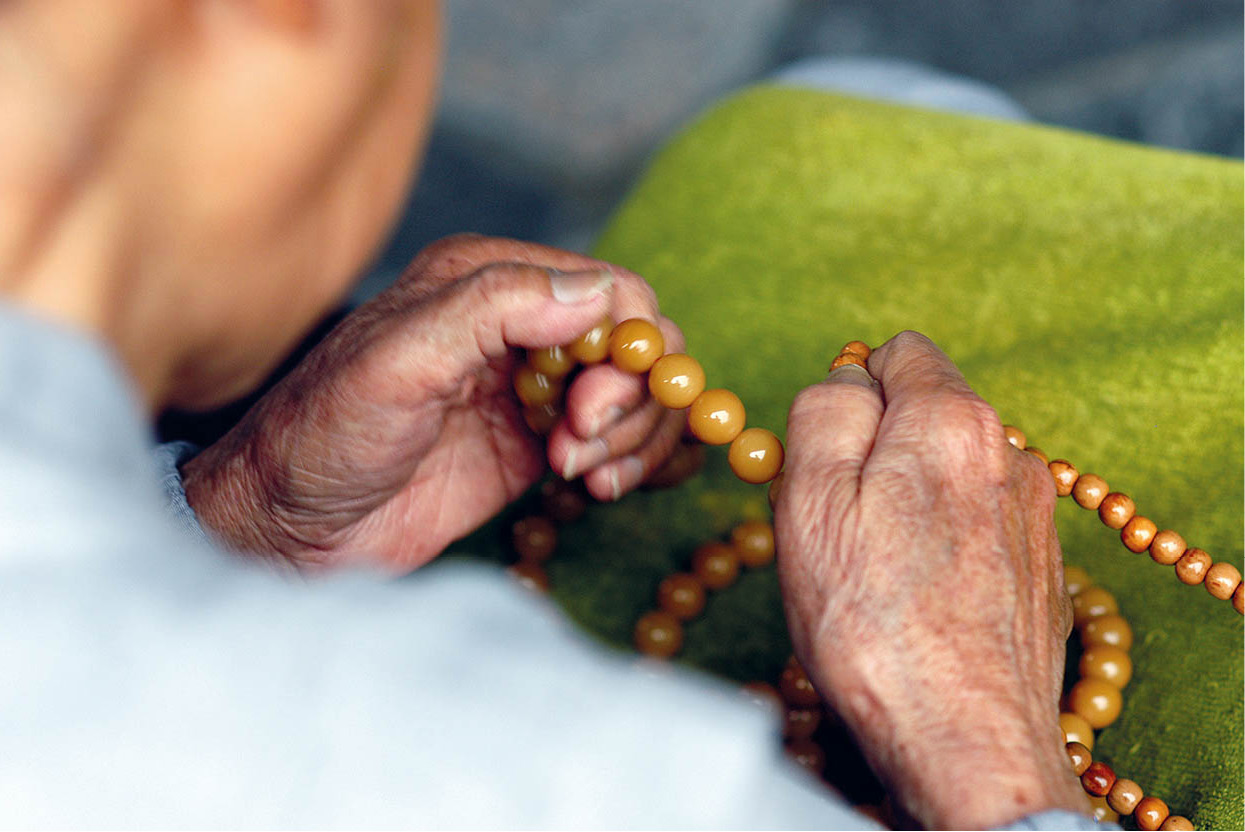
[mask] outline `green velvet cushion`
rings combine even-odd
[[[595,253],[647,276],[708,373],[710,385],[737,390],[749,409],[749,423],[784,432],[786,411],[797,390],[822,378],[837,348],[853,338],[877,345],[902,329],[921,330],[941,345],[1006,422],[1017,424],[1052,457],[1065,457],[1134,497],[1140,512],[1236,567],[1242,565],[1242,226],[1242,166],[1238,162],[1153,149],[1062,131],[909,109],[795,89],[761,87],[715,107],[662,152],[613,222]],[[1242,828],[1242,618],[1227,603],[1177,581],[1172,569],[1127,551],[1096,516],[1063,499],[1057,516],[1065,556],[1114,593],[1136,634],[1134,674],[1119,721],[1102,732],[1094,753],[1202,827]],[[556,597],[572,615],[606,640],[624,645],[662,576],[685,565],[694,546],[748,516],[768,516],[764,489],[735,482],[720,449],[711,449],[705,473],[673,491],[636,494],[617,506],[599,507],[568,533],[550,570]],[[685,661],[740,680],[775,678],[788,647],[772,568],[746,574],[737,585],[713,597],[705,615],[687,628]]]

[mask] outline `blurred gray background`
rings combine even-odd
[[[1242,3],[1238,0],[447,0],[448,44],[441,104],[424,169],[394,238],[359,292],[364,297],[390,281],[422,245],[447,234],[467,230],[535,240],[582,250],[587,247],[654,150],[681,124],[721,95],[809,57],[873,57],[914,62],[999,87],[1035,120],[1165,146],[1238,157],[1242,156]]]

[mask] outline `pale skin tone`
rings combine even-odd
[[[167,406],[210,407],[250,390],[342,295],[383,238],[413,177],[433,108],[440,39],[439,10],[424,0],[132,0],[107,5],[88,0],[11,0],[0,5],[0,297],[5,303],[101,341],[116,355],[154,415]],[[1053,486],[1034,460],[1007,447],[996,419],[932,343],[906,333],[874,352],[869,375],[848,366],[799,396],[791,412],[786,482],[776,518],[780,576],[797,651],[823,696],[843,714],[881,777],[915,818],[931,826],[984,826],[1048,807],[1086,808],[1059,744],[1056,713],[1069,615],[1052,518]],[[309,570],[356,564],[410,572],[506,506],[552,465],[605,501],[620,498],[660,466],[677,443],[682,418],[649,402],[642,379],[603,366],[584,373],[568,391],[567,415],[545,446],[526,430],[509,385],[520,349],[567,342],[603,316],[648,318],[663,327],[669,352],[682,349],[682,336],[642,277],[581,255],[508,240],[459,236],[422,252],[395,287],[355,312],[226,437],[185,467],[186,490],[202,522],[230,547]]]

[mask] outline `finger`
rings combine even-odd
[[[910,406],[924,406],[932,396],[950,395],[955,396],[974,396],[973,391],[956,365],[928,337],[916,332],[906,330],[871,352],[867,362],[870,373],[880,382],[888,408],[903,409]]]
[[[848,489],[855,494],[862,469],[871,451],[885,409],[879,386],[863,368],[849,364],[831,371],[824,382],[805,389],[796,398],[789,413],[788,421],[785,489],[799,488],[799,483],[813,477],[832,490]]]
[[[585,369],[575,380],[568,391],[566,402],[568,427],[577,438],[586,440],[596,437],[650,399],[646,375],[625,372],[609,364],[602,364]],[[664,353],[681,352],[684,348],[684,337],[678,327],[667,318],[660,318],[657,323],[665,341]]]
[[[654,400],[650,399],[598,436],[588,440],[580,440],[571,433],[564,420],[555,427],[549,438],[549,459],[551,467],[566,479],[572,479],[610,460],[632,453],[652,434],[668,411]]]
[[[616,501],[642,484],[646,478],[669,460],[679,443],[685,416],[681,411],[666,410],[655,430],[632,453],[589,471],[584,477],[585,484],[591,494],[600,501],[610,500]]]

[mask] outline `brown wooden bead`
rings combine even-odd
[[[1048,466],[1054,480],[1057,496],[1063,497],[1071,494],[1079,475],[1077,469],[1069,461],[1061,459],[1051,460]]]
[[[1068,704],[1071,710],[1082,717],[1095,729],[1101,729],[1113,723],[1119,716],[1122,706],[1122,696],[1119,688],[1100,679],[1092,678],[1083,678],[1074,685],[1068,695]]]
[[[1144,792],[1136,782],[1126,778],[1117,778],[1107,795],[1107,802],[1113,810],[1122,815],[1130,815],[1144,796]]]
[[[544,513],[557,523],[568,524],[574,522],[583,516],[587,509],[588,503],[580,485],[569,483],[560,479],[552,479],[541,485],[541,503]]]
[[[1064,577],[1065,587],[1069,595],[1074,597],[1088,587],[1092,585],[1092,579],[1086,570],[1080,567],[1064,565]]]
[[[524,418],[529,428],[534,433],[540,436],[546,436],[553,430],[563,413],[562,409],[553,403],[534,408],[530,407],[524,409]]]
[[[1155,535],[1149,546],[1150,555],[1155,562],[1164,565],[1174,565],[1187,549],[1187,544],[1183,537],[1173,530],[1161,530]]]
[[[1093,750],[1095,738],[1093,729],[1085,719],[1076,713],[1065,711],[1059,715],[1059,724],[1066,737],[1066,743],[1079,743],[1089,750]]]
[[[871,354],[872,350],[868,345],[861,341],[857,340],[853,340],[844,345],[841,352],[850,352],[859,355],[866,360]]]
[[[1112,492],[1105,497],[1098,507],[1099,519],[1108,527],[1114,529],[1122,529],[1134,515],[1136,509],[1134,501],[1128,495],[1118,492]]]
[[[776,688],[767,682],[759,681],[744,683],[741,691],[744,696],[761,706],[770,709],[777,713],[785,710],[785,704]]]
[[[550,585],[549,579],[544,569],[538,563],[526,561],[511,565],[507,571],[526,589],[537,592],[547,592]]]
[[[690,406],[705,388],[706,380],[705,372],[697,360],[686,354],[677,353],[660,357],[649,371],[648,386],[651,394],[663,406],[672,409],[682,409]]]
[[[1072,598],[1074,618],[1074,623],[1078,628],[1091,619],[1105,615],[1119,613],[1118,603],[1112,594],[1104,588],[1097,586],[1089,586]]]
[[[576,365],[576,361],[566,348],[559,346],[555,346],[537,350],[529,350],[527,357],[529,365],[535,370],[553,379],[559,379],[564,377],[572,371]]]
[[[1079,506],[1088,510],[1097,510],[1109,491],[1109,487],[1107,483],[1102,477],[1092,474],[1081,474],[1073,488],[1072,496]]]
[[[1212,563],[1211,556],[1200,548],[1192,547],[1187,550],[1176,563],[1175,570],[1178,579],[1187,585],[1196,585],[1202,583]]]
[[[533,515],[519,520],[512,525],[512,545],[521,560],[536,562],[543,562],[551,557],[557,545],[557,528],[550,519],[539,515]]]
[[[1131,659],[1127,651],[1107,645],[1097,645],[1083,651],[1078,667],[1081,677],[1100,679],[1122,690],[1130,680],[1133,670]]]
[[[682,646],[683,640],[682,628],[677,618],[665,611],[652,611],[641,617],[636,625],[634,635],[637,649],[644,654],[659,658],[668,658],[678,653]]]
[[[743,430],[746,416],[743,404],[736,394],[726,389],[716,388],[704,391],[691,405],[688,415],[688,425],[696,438],[708,445],[721,445],[731,443]]]
[[[1099,797],[1090,795],[1089,800],[1091,807],[1091,816],[1097,821],[1101,823],[1111,823],[1116,822],[1120,819],[1118,813],[1111,809],[1104,797]]]
[[[771,481],[767,495],[771,511],[775,510],[780,496],[785,473],[781,472]]]
[[[1072,741],[1066,744],[1065,749],[1068,755],[1074,774],[1079,777],[1088,767],[1092,761],[1092,756],[1090,751],[1083,743]]]
[[[1130,649],[1133,642],[1133,634],[1131,628],[1123,617],[1117,614],[1110,614],[1091,619],[1081,628],[1081,641],[1084,649],[1098,645],[1107,645],[1117,647],[1124,650]]]
[[[1236,589],[1242,582],[1241,572],[1232,564],[1225,562],[1216,562],[1207,570],[1204,580],[1204,584],[1208,592],[1214,597],[1221,600],[1227,600],[1231,598]]]
[[[1169,815],[1169,810],[1164,801],[1154,797],[1144,797],[1138,804],[1133,813],[1134,821],[1139,829],[1149,831],[1159,829]]]
[[[822,748],[810,739],[793,739],[785,743],[785,749],[787,753],[797,764],[816,775],[820,776],[824,772],[825,762],[825,756]]]
[[[1121,531],[1121,540],[1127,549],[1135,553],[1140,553],[1147,550],[1157,533],[1157,525],[1148,518],[1140,515],[1135,515],[1125,524]]]
[[[521,402],[528,408],[536,408],[553,403],[558,400],[562,393],[562,386],[558,381],[538,372],[528,365],[523,365],[516,370],[514,381],[514,389]]]
[[[821,723],[822,713],[821,708],[787,708],[785,713],[783,733],[787,739],[807,739],[812,737]]]
[[[784,667],[779,680],[779,689],[785,700],[792,707],[812,708],[820,706],[821,700],[811,681],[801,665],[794,657],[790,657]]]
[[[1160,830],[1178,830],[1181,832],[1188,832],[1195,828],[1189,819],[1180,815],[1170,815],[1163,821],[1159,827]]]
[[[740,433],[731,443],[728,455],[728,461],[733,471],[738,478],[750,484],[761,484],[771,481],[781,471],[784,460],[784,448],[777,436],[770,431],[760,428],[748,428]]]
[[[863,368],[867,371],[867,363],[865,358],[853,352],[842,352],[833,360],[830,366],[830,371],[836,370],[845,365],[850,364]]]
[[[1238,585],[1232,596],[1232,603],[1235,610],[1240,614],[1245,615],[1245,583]]]
[[[692,619],[703,611],[706,603],[706,595],[705,588],[695,576],[685,573],[675,573],[662,580],[658,589],[658,603],[661,609],[682,620]]]
[[[1092,762],[1081,775],[1081,781],[1084,789],[1091,795],[1099,797],[1106,797],[1117,778],[1111,767],[1101,762]]]
[[[762,521],[747,521],[736,526],[731,533],[731,541],[743,565],[754,568],[764,566],[773,561],[775,552],[774,533],[771,525]]]
[[[585,364],[594,364],[602,362],[609,356],[610,348],[610,336],[614,329],[614,322],[611,317],[606,316],[589,330],[566,346],[566,351],[576,360]]]
[[[1013,426],[1004,424],[1003,428],[1005,437],[1010,444],[1019,450],[1024,450],[1027,446],[1027,438],[1024,432]]]
[[[655,489],[670,488],[680,484],[696,474],[703,468],[705,456],[704,446],[697,442],[690,443],[680,442],[667,462],[647,477],[643,483],[646,488]]]
[[[647,372],[664,353],[664,339],[658,327],[650,321],[640,318],[632,318],[619,323],[614,329],[609,338],[609,351],[611,362],[617,367],[627,372],[636,373]]]
[[[1028,446],[1023,450],[1027,453],[1031,454],[1040,460],[1045,465],[1049,465],[1049,458],[1042,449],[1036,446]]]
[[[713,542],[702,545],[693,553],[692,566],[695,575],[705,587],[714,590],[720,590],[732,584],[738,576],[740,567],[738,555],[732,547],[722,543]]]

